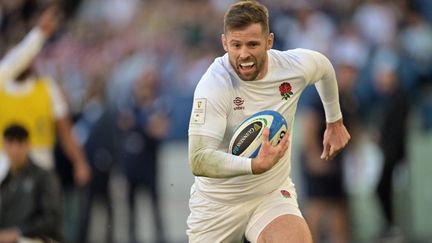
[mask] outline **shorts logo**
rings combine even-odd
[[[246,108],[242,105],[244,104],[244,99],[240,97],[236,97],[233,101],[233,102],[235,106],[233,109],[236,110],[243,110]]]
[[[290,192],[289,192],[286,190],[282,190],[280,191],[283,197],[287,198],[291,198],[291,196]]]

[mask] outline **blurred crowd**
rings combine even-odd
[[[135,225],[134,214],[135,189],[143,184],[151,195],[155,221],[160,237],[159,241],[164,242],[162,222],[160,218],[156,180],[157,170],[157,150],[163,140],[187,140],[187,130],[194,87],[214,58],[223,54],[220,42],[224,12],[234,0],[178,0],[57,0],[60,23],[57,31],[46,43],[34,64],[36,72],[51,77],[59,86],[66,100],[73,123],[73,130],[88,159],[93,176],[85,189],[79,188],[78,194],[81,199],[81,214],[76,214],[73,203],[64,203],[76,218],[65,222],[69,231],[65,236],[68,242],[86,242],[91,201],[95,195],[102,195],[105,202],[109,220],[113,220],[108,184],[113,168],[122,171],[128,182],[129,213],[131,226]],[[390,228],[394,225],[390,202],[391,175],[395,164],[405,160],[407,115],[413,110],[417,112],[425,133],[432,131],[432,2],[428,0],[262,0],[269,9],[271,29],[275,34],[275,49],[307,48],[319,51],[329,57],[337,73],[343,108],[350,124],[354,148],[360,134],[369,133],[380,147],[385,158],[383,173],[377,190]],[[36,24],[39,17],[51,0],[0,0],[0,52],[2,57],[13,47],[17,45]],[[76,193],[62,147],[56,147],[56,170],[64,187]],[[319,221],[320,208],[326,210],[334,198],[322,193],[306,193],[314,203],[306,215],[312,214],[312,220]],[[305,174],[317,177],[334,177],[340,169],[304,166]],[[305,112],[317,110],[314,104],[316,94],[312,88],[301,97],[300,110]],[[130,226],[130,242],[137,242],[135,228]],[[342,192],[335,197],[343,202],[346,198]],[[107,230],[107,242],[112,240],[112,231]],[[318,243],[321,234],[313,232]],[[304,137],[316,136],[309,131]],[[310,151],[314,149],[305,144],[304,148]],[[306,123],[310,129],[315,124]],[[66,201],[74,198],[65,196]]]

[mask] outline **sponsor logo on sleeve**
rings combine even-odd
[[[206,106],[207,100],[204,98],[198,98],[194,100],[192,113],[191,122],[193,124],[204,124],[205,122],[206,110]]]

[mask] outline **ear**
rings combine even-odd
[[[226,52],[228,52],[227,40],[225,34],[222,34],[221,36],[221,40],[223,47]]]
[[[269,33],[269,35],[267,41],[267,50],[269,50],[273,47],[274,39],[274,33]]]

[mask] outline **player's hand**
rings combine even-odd
[[[42,31],[47,39],[48,38],[54,33],[54,32],[57,28],[58,24],[58,19],[56,16],[56,11],[58,11],[58,9],[55,5],[51,5],[53,6],[48,7],[42,14],[39,19],[38,26]]]
[[[321,155],[321,159],[325,160],[329,160],[335,157],[348,143],[351,137],[343,123],[342,119],[332,123],[327,123],[326,129],[324,133],[323,144],[323,151]]]
[[[263,139],[261,147],[258,153],[257,157],[252,159],[252,170],[253,174],[260,174],[265,172],[271,169],[284,155],[289,145],[289,141],[288,139],[289,135],[287,132],[278,145],[274,146],[271,145],[269,139],[269,129],[264,127],[263,134]]]
[[[74,164],[74,176],[75,184],[78,186],[83,186],[87,184],[91,178],[91,171],[89,167],[87,162],[79,162]]]

